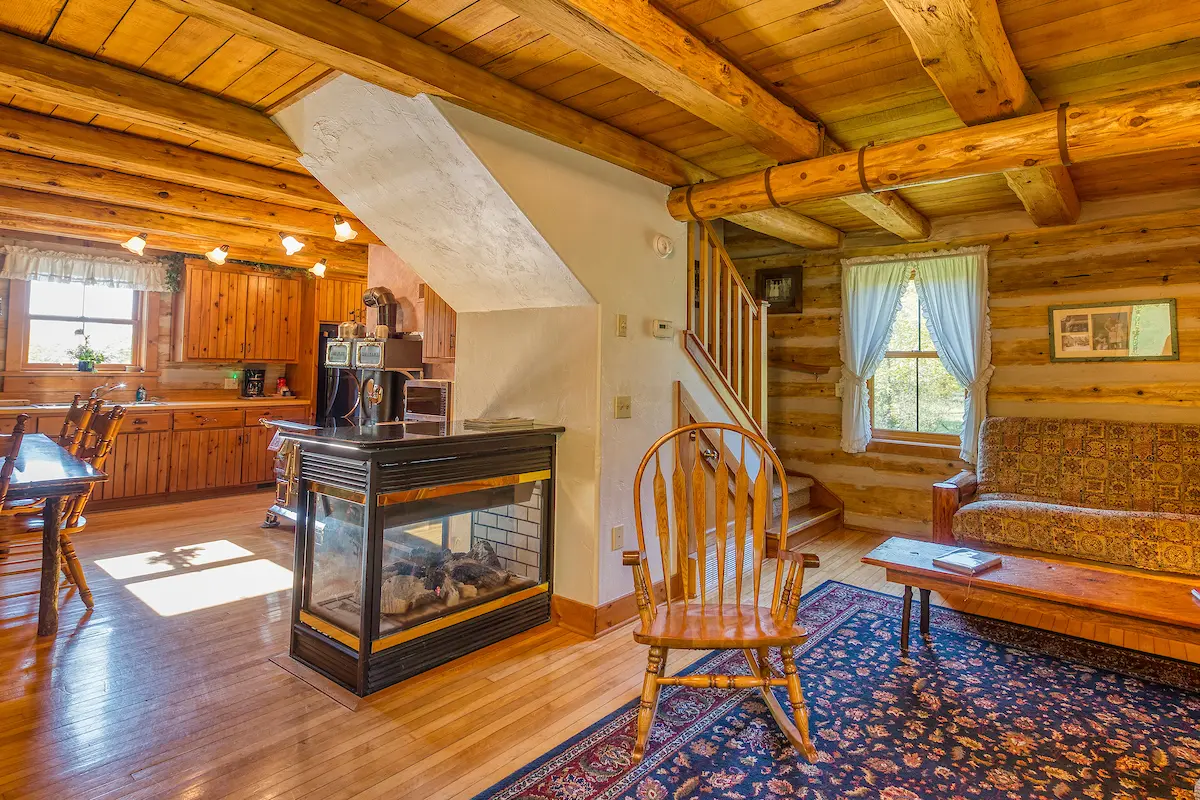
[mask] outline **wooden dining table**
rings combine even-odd
[[[45,434],[27,434],[23,440],[6,497],[8,501],[45,498],[42,529],[43,539],[39,597],[38,636],[53,636],[58,630],[58,597],[61,553],[59,535],[60,513],[63,499],[86,492],[90,485],[107,480],[107,475],[95,469],[87,462],[70,454]]]

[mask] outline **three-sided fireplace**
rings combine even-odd
[[[485,435],[451,429],[443,436],[426,436],[396,428],[387,444],[377,441],[380,434],[327,429],[299,437],[301,452],[292,656],[358,694],[364,695],[549,620],[555,428]],[[377,438],[370,443],[345,441],[357,435]]]

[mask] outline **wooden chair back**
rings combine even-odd
[[[90,464],[97,470],[102,471],[113,449],[127,410],[121,406],[114,406],[106,413],[100,413],[100,405],[97,401],[88,426],[86,435],[76,455]],[[96,484],[92,483],[85,492],[70,499],[65,505],[63,517],[63,528],[69,531],[78,528],[88,501]]]
[[[646,472],[652,467],[651,492],[654,504],[655,537],[663,568],[663,583],[668,614],[674,606],[698,603],[701,609],[725,605],[743,606],[743,587],[750,586],[753,606],[759,605],[768,526],[772,503],[772,483],[778,480],[782,493],[779,551],[785,551],[788,514],[786,476],[782,464],[767,441],[755,433],[729,423],[694,423],[677,428],[658,439],[640,463],[634,482],[635,520],[641,554],[649,553],[641,503]],[[777,615],[785,611],[782,568],[776,571],[770,606]],[[716,549],[716,596],[708,589],[708,554],[710,543]],[[691,586],[690,554],[694,545],[697,562],[696,586]],[[651,610],[659,604],[651,579],[648,588]],[[724,586],[733,579],[735,591],[728,597]],[[710,482],[712,487],[711,519],[708,494]],[[678,585],[674,586],[670,572],[676,572]]]
[[[103,401],[86,399],[81,394],[76,393],[65,418],[57,440],[57,443],[73,455],[77,455],[84,439],[88,432],[88,427],[93,415],[99,412]]]
[[[19,414],[16,418],[12,433],[0,443],[4,451],[4,460],[0,467],[0,507],[6,499],[13,473],[15,469],[28,422],[30,418],[28,414]]]

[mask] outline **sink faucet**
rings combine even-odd
[[[106,382],[100,386],[93,388],[90,393],[89,397],[94,400],[99,399],[113,391],[125,388],[126,386],[125,382],[113,383]]]

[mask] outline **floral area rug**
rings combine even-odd
[[[645,760],[634,768],[629,759],[635,728],[636,700],[478,796],[476,800],[684,800],[690,798],[928,800],[982,798],[1021,800],[1093,798],[1097,800],[1193,800],[1200,775],[1200,667],[934,607],[930,640],[921,639],[914,620],[912,646],[907,657],[898,652],[900,599],[830,581],[804,596],[800,618],[811,634],[798,661],[820,759],[811,765],[790,747],[756,692],[664,687]],[[689,671],[749,673],[739,652],[708,655]],[[790,708],[782,690],[777,690],[784,709]]]

